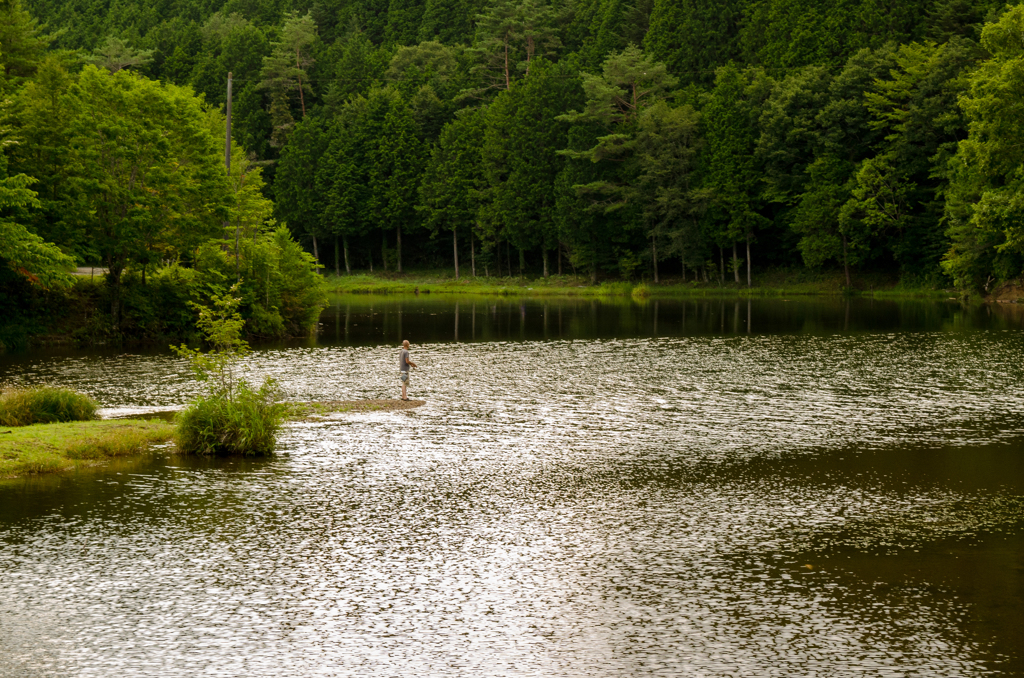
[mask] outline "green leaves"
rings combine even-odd
[[[496,0],[486,10],[476,17],[476,39],[472,52],[476,54],[479,61],[473,71],[485,79],[486,85],[471,92],[474,97],[481,97],[490,90],[509,90],[516,79],[528,76],[533,61],[538,58],[553,56],[561,45],[561,40],[557,37],[556,26],[563,18],[556,8],[543,0]]]
[[[93,55],[86,60],[113,73],[129,68],[138,68],[149,64],[152,60],[153,50],[139,50],[131,48],[123,40],[109,35],[102,46],[94,51]]]
[[[604,62],[601,74],[581,73],[582,85],[586,98],[586,108],[580,112],[572,111],[562,118],[569,122],[596,122],[609,128],[616,124],[630,123],[643,107],[665,98],[678,81],[668,73],[665,65],[655,61],[635,46],[631,45],[621,52],[611,54]]]
[[[263,58],[260,86],[268,92],[271,99],[270,113],[274,130],[272,145],[283,146],[294,124],[294,118],[291,111],[293,98],[296,94],[303,119],[307,113],[306,96],[312,94],[308,70],[314,63],[313,53],[316,40],[315,25],[309,13],[301,17],[294,11],[285,16],[280,41],[272,43],[271,54]]]
[[[485,118],[483,109],[465,109],[443,128],[437,143],[432,150],[420,187],[421,210],[425,213],[427,225],[435,232],[443,229],[472,228],[477,221],[484,184],[481,151],[484,142]]]
[[[1024,154],[1020,142],[1024,135],[1024,44],[1020,36],[1024,24],[1024,7],[1015,7],[1008,10],[999,21],[986,27],[982,35],[982,44],[993,53],[993,58],[979,66],[969,78],[969,90],[960,97],[960,104],[968,120],[969,138],[960,141],[957,154],[950,162],[951,183],[945,214],[953,244],[943,261],[943,269],[964,287],[981,287],[990,272],[1001,278],[1019,274],[1024,256]]]
[[[197,381],[212,381],[212,395],[224,397],[230,400],[239,383],[237,372],[238,362],[249,353],[249,345],[242,337],[244,322],[238,310],[242,300],[238,294],[241,283],[237,282],[224,294],[211,293],[209,305],[191,304],[198,313],[197,327],[210,347],[208,352],[188,348],[185,344],[169,347],[179,356],[187,359]]]
[[[0,216],[0,260],[30,280],[45,287],[69,284],[71,279],[68,272],[74,265],[74,260],[65,254],[56,246],[47,242],[11,219]],[[6,177],[6,159],[0,153],[0,214],[14,210],[37,207],[36,193],[28,188],[35,180],[23,174]]]
[[[72,109],[70,144],[77,150],[71,180],[78,188],[90,216],[88,225],[95,245],[116,277],[128,263],[145,261],[147,252],[167,248],[187,248],[215,233],[226,214],[228,188],[221,162],[221,143],[210,130],[201,102],[188,91],[172,85],[162,85],[123,70],[115,74],[87,66],[69,90],[69,105]]]

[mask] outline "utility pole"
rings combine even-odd
[[[226,117],[225,159],[225,161],[227,175],[230,179],[231,165],[231,125],[232,103],[232,73],[229,72],[227,78]],[[236,267],[236,280],[240,279],[239,254],[239,225],[236,220],[234,256]],[[224,223],[225,231],[229,226],[229,222]]]
[[[228,176],[230,176],[231,137],[232,100],[232,73],[229,72],[227,78],[226,116],[226,131],[225,154],[225,162]]]

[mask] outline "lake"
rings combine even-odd
[[[408,337],[416,364],[409,395],[428,404],[412,411],[345,414],[285,426],[273,460],[207,460],[161,454],[75,474],[0,481],[0,676],[679,676],[1024,676],[1024,317],[1020,307],[965,307],[953,302],[821,299],[685,300],[334,296],[315,338],[259,347],[246,362],[252,378],[275,377],[290,401],[396,397],[397,343]],[[108,351],[37,351],[0,356],[0,381],[60,383],[87,391],[113,416],[177,408],[198,392],[181,361],[165,352]]]

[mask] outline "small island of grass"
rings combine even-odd
[[[46,473],[73,470],[83,467],[99,465],[115,458],[138,454],[147,451],[152,445],[171,441],[175,427],[168,422],[157,420],[92,420],[32,425],[0,429],[0,478],[15,477],[32,473]]]

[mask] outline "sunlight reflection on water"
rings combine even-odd
[[[571,676],[689,675],[850,676],[1012,674],[1022,666],[1018,657],[1003,657],[1006,630],[970,621],[984,600],[957,598],[954,584],[912,574],[959,553],[987,574],[1019,558],[1024,477],[1005,460],[1020,457],[1024,390],[1021,333],[992,331],[961,334],[780,335],[415,345],[412,396],[429,401],[417,411],[344,415],[286,427],[275,460],[207,462],[169,457],[128,470],[0,486],[0,667],[0,675],[504,675]],[[396,395],[395,348],[366,346],[261,350],[250,359],[252,376],[273,375],[293,400],[376,398]],[[162,356],[48,359],[17,368],[25,381],[58,381],[93,393],[112,415],[130,408],[179,406],[196,392],[179,361]],[[951,461],[980,445],[1010,452],[990,462],[1006,470],[1005,487],[963,485],[957,472],[918,472],[916,455]]]

